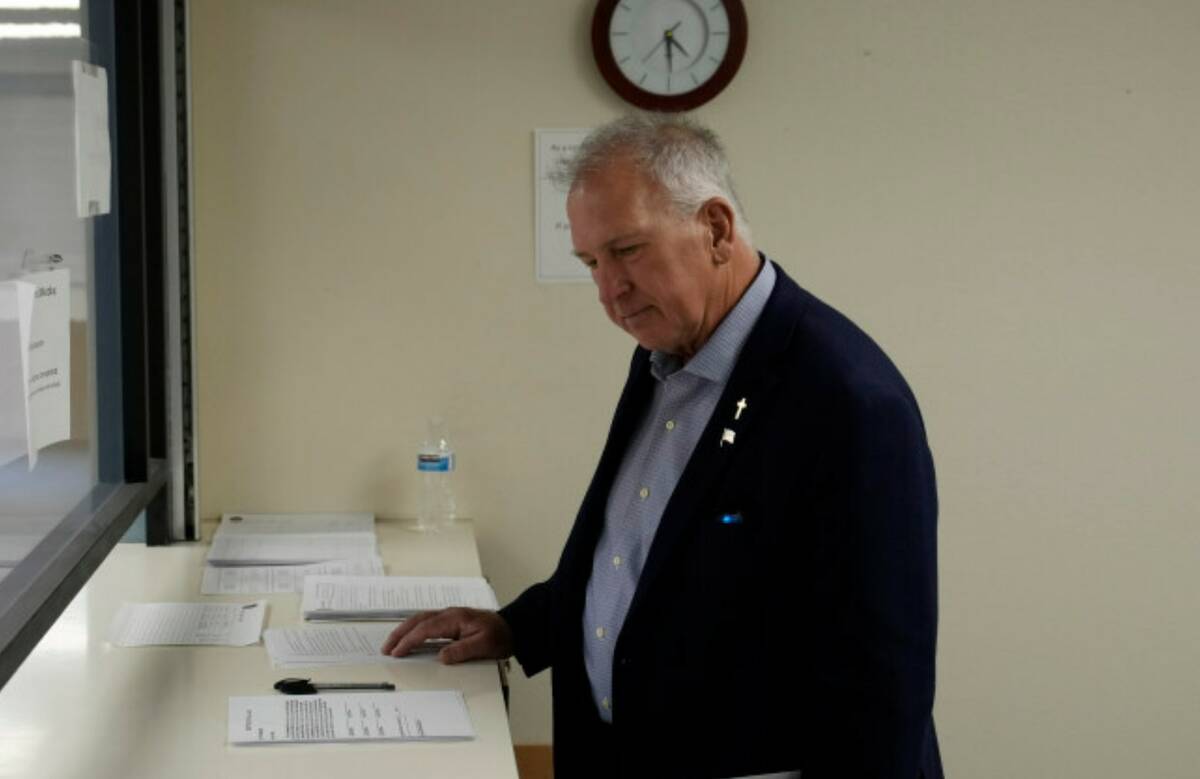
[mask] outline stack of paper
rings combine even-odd
[[[275,668],[287,668],[366,664],[390,664],[416,661],[435,662],[443,642],[433,643],[404,658],[396,658],[381,654],[381,647],[394,625],[390,624],[364,624],[314,625],[267,629],[262,637]]]
[[[189,603],[123,603],[110,627],[109,639],[112,644],[125,647],[160,645],[213,645],[244,646],[257,643],[260,638],[267,604],[262,600],[247,604],[229,603],[211,604]]]
[[[305,577],[302,604],[303,617],[308,620],[400,620],[422,611],[458,606],[494,610],[499,608],[494,592],[482,577],[362,577],[314,575]]]
[[[303,565],[338,560],[379,559],[373,514],[225,514],[214,536],[207,560],[209,566]]]
[[[406,691],[390,693],[354,693],[294,696],[230,697],[228,712],[228,739],[231,744],[286,743],[385,740],[417,741],[474,739],[475,735],[463,694],[459,691]]]
[[[297,593],[303,592],[303,581],[306,576],[320,574],[374,576],[384,574],[382,561],[378,556],[356,560],[344,560],[295,566],[287,565],[218,567],[206,565],[203,575],[201,593],[211,595]]]

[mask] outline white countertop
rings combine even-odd
[[[267,777],[271,776],[335,778],[349,770],[364,776],[477,777],[517,777],[511,741],[496,664],[489,662],[449,667],[431,663],[287,670],[273,669],[264,646],[115,648],[105,640],[111,619],[123,601],[192,602],[247,601],[265,597],[270,605],[265,628],[300,624],[299,595],[225,597],[200,595],[200,580],[206,544],[190,543],[156,548],[119,544],[0,693],[0,777],[76,778],[121,777]],[[471,742],[229,746],[226,741],[227,699],[232,695],[269,695],[277,678],[299,675],[321,680],[394,681],[399,689],[462,689],[478,736]],[[472,525],[467,521],[444,533],[424,534],[407,530],[397,521],[379,520],[376,525],[387,573],[394,575],[480,575]]]

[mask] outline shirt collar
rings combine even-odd
[[[709,339],[695,355],[683,365],[680,356],[654,350],[650,356],[652,375],[661,382],[680,369],[711,382],[724,384],[731,372],[741,349],[762,312],[771,293],[776,279],[776,273],[771,262],[759,252],[761,267],[754,280],[731,311],[725,317]]]

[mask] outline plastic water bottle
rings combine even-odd
[[[455,465],[455,454],[449,442],[445,421],[437,416],[428,420],[426,437],[418,452],[417,466],[423,484],[415,528],[424,531],[436,531],[444,529],[453,523],[456,517],[456,505],[451,483]]]

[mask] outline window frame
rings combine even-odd
[[[165,278],[171,267],[167,262],[163,202],[177,202],[177,197],[168,198],[163,172],[162,111],[162,8],[158,2],[143,3],[136,0],[92,0],[86,4],[85,36],[92,44],[92,60],[110,73],[109,116],[113,163],[113,213],[91,218],[94,265],[90,306],[95,354],[95,407],[93,432],[98,482],[0,583],[0,687],[6,683],[140,514],[145,514],[147,545],[170,542],[172,462],[168,450],[167,317]]]

